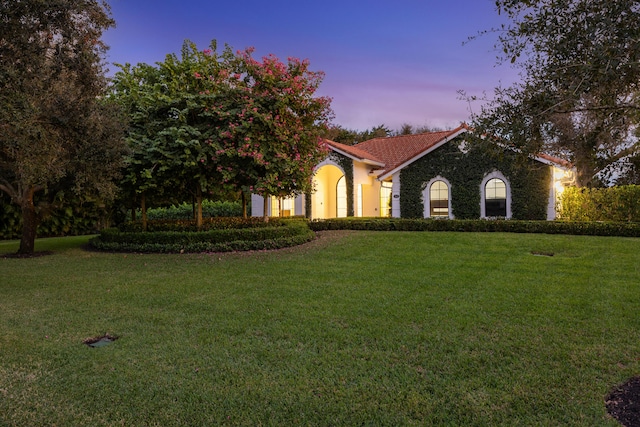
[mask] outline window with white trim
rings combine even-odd
[[[271,203],[271,217],[286,217],[295,215],[295,197],[285,198],[279,198],[272,195],[270,199]]]
[[[485,217],[507,217],[507,190],[505,182],[498,178],[491,178],[485,185]]]
[[[449,217],[449,186],[443,180],[437,180],[431,184],[429,192],[429,217]]]

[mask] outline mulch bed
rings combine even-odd
[[[625,427],[640,427],[640,377],[634,377],[625,383],[615,388],[607,397],[605,402],[608,413]]]

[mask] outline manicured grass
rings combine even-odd
[[[109,254],[83,251],[80,247],[88,238],[45,239],[37,241],[36,250],[54,250],[54,255],[28,259],[0,259],[0,426],[221,425],[483,425],[571,426],[618,425],[605,414],[604,398],[613,387],[640,372],[640,239],[488,233],[346,232],[339,237],[324,235],[310,245],[273,252],[176,255]],[[108,333],[120,339],[102,348],[88,348],[82,340]],[[17,242],[0,242],[0,253],[15,251]]]

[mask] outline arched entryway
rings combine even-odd
[[[312,195],[312,218],[318,219],[342,217],[347,216],[347,193],[343,170],[332,164],[327,164],[318,168],[314,176],[314,185],[315,191]]]

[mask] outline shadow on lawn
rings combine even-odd
[[[53,251],[37,251],[39,252],[27,253],[28,254],[22,253],[12,253],[4,254],[0,255],[0,258],[15,258],[19,259],[28,258],[34,258],[51,255],[53,254]]]

